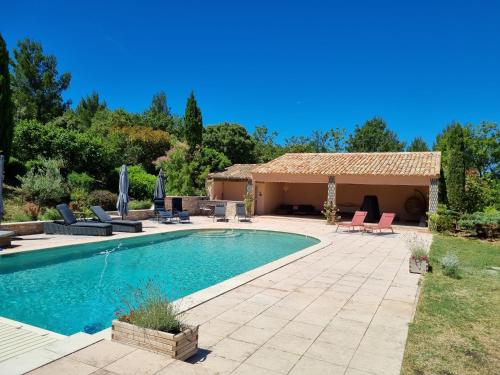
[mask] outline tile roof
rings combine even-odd
[[[260,164],[235,164],[220,172],[216,172],[208,174],[208,178],[223,180],[249,180],[252,178],[251,173],[253,169]]]
[[[375,153],[289,153],[257,167],[251,172],[265,174],[294,174],[327,175],[339,176],[344,175],[372,175],[395,176],[438,176],[440,172],[440,162],[441,156],[440,152],[379,152]]]

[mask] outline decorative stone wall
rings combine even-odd
[[[333,176],[329,176],[328,181],[328,202],[333,202],[335,205],[336,203],[336,190],[335,177]]]
[[[438,202],[438,196],[439,188],[438,190],[439,183],[439,179],[435,178],[431,178],[429,188],[429,212],[433,213],[437,212]]]
[[[206,197],[200,196],[166,196],[165,199],[165,209],[169,211],[172,207],[172,198],[182,198],[182,209],[188,211],[190,215],[200,215],[200,202],[205,202],[207,201]]]

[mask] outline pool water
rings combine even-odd
[[[32,252],[0,256],[0,315],[12,319],[67,335],[82,331],[89,333],[94,333],[110,326],[116,310],[122,305],[120,299],[130,293],[132,288],[143,287],[151,281],[163,290],[172,301],[318,243],[317,239],[300,235],[278,232],[250,230],[187,230],[182,231],[50,249]]]

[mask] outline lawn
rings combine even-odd
[[[425,276],[414,322],[410,324],[402,370],[403,375],[416,374],[498,374],[500,367],[500,273],[489,268],[493,266],[500,267],[500,245],[473,240],[436,235],[431,249],[430,260],[433,270]],[[460,279],[455,279],[444,275],[438,260],[448,252],[454,252],[461,261]]]

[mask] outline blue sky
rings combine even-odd
[[[132,1],[30,1],[16,0],[2,5],[3,13],[0,30],[11,50],[19,39],[29,37],[42,42],[45,51],[57,57],[60,71],[72,72],[71,86],[65,95],[75,102],[96,89],[112,108],[122,107],[131,111],[142,111],[149,105],[152,95],[159,90],[165,90],[172,112],[182,114],[189,91],[195,91],[206,125],[224,121],[238,122],[252,131],[259,123],[279,132],[281,139],[292,135],[309,134],[312,130],[343,126],[349,130],[373,116],[382,116],[401,139],[408,140],[419,135],[431,143],[441,129],[451,122],[500,121],[500,2],[494,1],[286,1]]]

